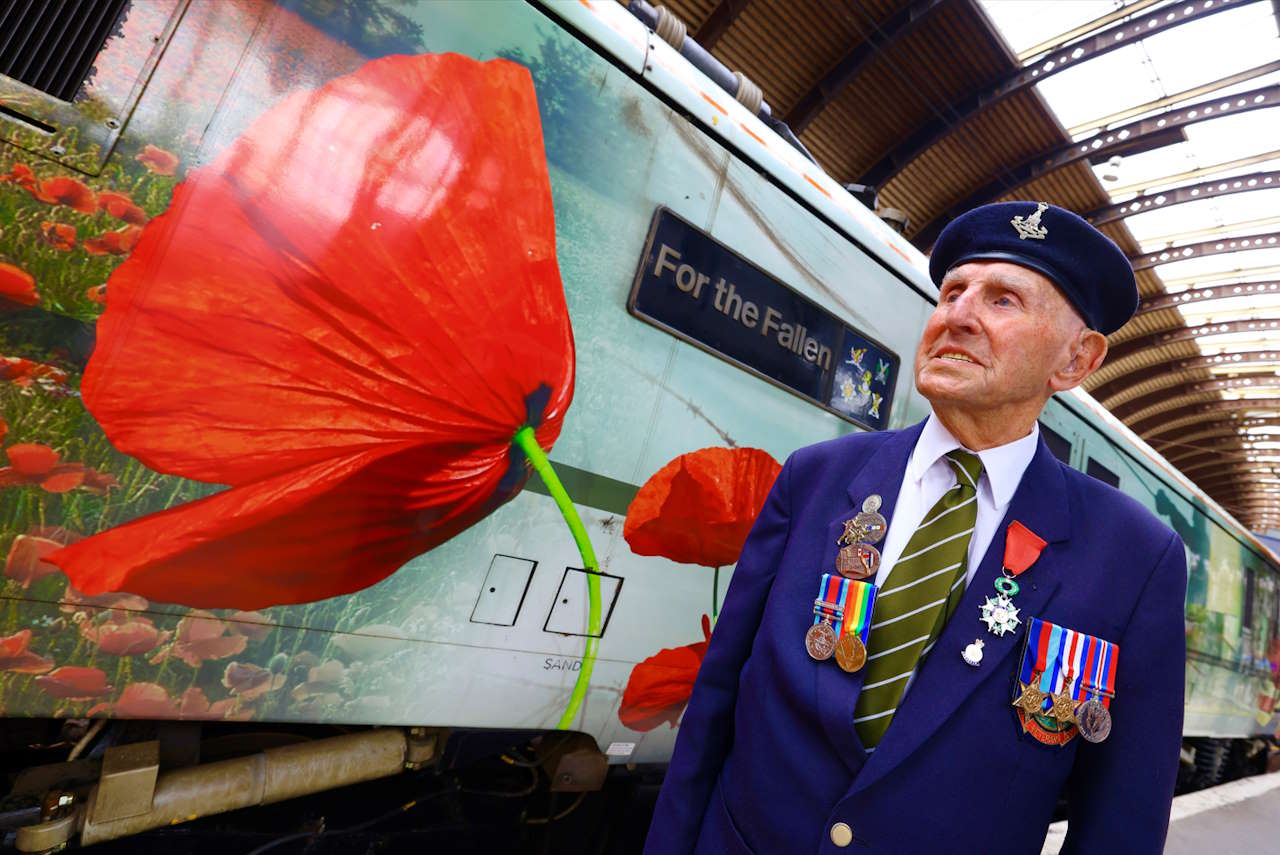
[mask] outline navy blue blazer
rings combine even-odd
[[[1185,555],[1180,539],[1133,499],[1056,461],[1042,440],[958,609],[921,667],[877,750],[867,756],[851,722],[865,670],[852,674],[809,657],[803,644],[821,572],[833,572],[842,523],[867,495],[880,494],[889,521],[906,465],[922,425],[901,431],[857,434],[798,450],[787,460],[742,552],[683,720],[646,844],[645,853],[931,853],[1039,853],[1060,792],[1069,794],[1070,818],[1064,853],[1160,853],[1165,838],[1178,763],[1183,718]],[[1094,745],[1077,736],[1064,746],[1046,746],[1022,731],[1011,703],[1027,624],[1032,616],[1119,643],[1111,737]],[[1037,562],[1019,577],[1022,626],[1001,638],[987,632],[978,614],[1001,568],[1006,526],[1016,518],[1048,542]],[[960,652],[978,637],[986,644],[980,667],[966,665]],[[843,850],[832,842],[829,829],[839,821],[851,827],[854,841]]]

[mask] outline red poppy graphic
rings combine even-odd
[[[49,493],[64,493],[78,488],[91,493],[104,494],[110,489],[120,486],[114,477],[76,463],[60,463],[60,454],[53,449],[40,443],[24,443],[11,446],[6,451],[11,466],[0,467],[0,488],[18,485],[38,485]]]
[[[142,228],[131,225],[117,231],[108,231],[96,238],[84,240],[82,244],[85,251],[91,255],[128,255],[138,243],[142,233]]]
[[[55,664],[52,659],[42,657],[29,651],[28,647],[32,634],[31,630],[27,629],[6,637],[0,637],[0,671],[30,674],[43,674],[51,670]]]
[[[52,248],[63,251],[69,251],[74,248],[77,236],[76,227],[66,224],[49,222],[41,222],[41,230],[44,241]]]
[[[193,687],[186,690],[180,699],[178,715],[180,719],[247,719],[251,717],[252,711],[237,713],[238,701],[233,697],[210,703],[203,690],[197,687]]]
[[[11,545],[4,567],[4,575],[19,582],[24,590],[41,579],[59,572],[59,567],[44,560],[47,555],[61,548],[64,544],[55,540],[31,535],[18,535]]]
[[[734,564],[781,467],[771,455],[759,449],[713,447],[681,455],[662,468],[642,486],[629,507],[624,525],[624,537],[635,554],[662,556],[677,562],[714,567]]]
[[[107,683],[106,673],[97,668],[70,666],[64,666],[35,679],[36,684],[49,695],[57,698],[71,700],[85,700],[110,694],[113,688]]]
[[[170,633],[158,631],[149,619],[122,611],[112,611],[109,618],[101,624],[86,623],[82,624],[80,630],[82,637],[96,644],[102,652],[118,656],[136,655],[148,652],[169,638]]]
[[[161,685],[150,682],[136,682],[126,686],[114,702],[97,704],[85,713],[90,716],[103,712],[110,711],[114,716],[122,718],[172,718],[178,712],[179,706],[178,702],[170,697],[166,689]]]
[[[273,674],[269,670],[250,663],[231,662],[226,666],[222,683],[231,693],[246,701],[254,699],[270,691],[280,689],[286,683],[284,674]]]
[[[152,144],[147,144],[142,152],[135,157],[151,172],[155,174],[169,176],[175,175],[180,160],[177,156]]]
[[[39,303],[40,297],[36,290],[34,277],[20,268],[8,263],[0,262],[0,305],[5,300],[22,305],[33,306]]]
[[[7,422],[0,416],[0,442],[2,442],[7,435],[9,430]],[[0,358],[0,372],[4,371],[5,363],[3,358]]]
[[[11,171],[8,175],[0,175],[0,183],[7,182],[12,182],[24,187],[30,187],[36,183],[36,178],[33,171],[25,164],[19,163],[15,163]]]
[[[106,284],[100,284],[102,285],[92,286],[86,290],[86,298],[90,301],[99,305],[105,306],[107,301],[106,294]]]
[[[97,205],[99,210],[104,211],[112,217],[133,225],[145,225],[149,219],[146,213],[126,194],[113,191],[104,191],[97,194]]]
[[[261,613],[254,611],[237,611],[228,616],[229,631],[242,635],[253,641],[261,641],[269,635],[274,628],[272,621]]]
[[[69,584],[59,604],[60,611],[67,613],[88,609],[117,609],[131,611],[142,611],[148,608],[149,602],[142,597],[132,594],[114,592],[91,596],[85,595]],[[76,542],[81,538],[77,538],[67,542]]]
[[[573,342],[556,260],[554,219],[535,95],[527,69],[501,59],[483,63],[456,55],[388,56],[315,90],[296,93],[263,115],[211,165],[195,170],[177,188],[168,212],[150,221],[134,253],[111,275],[109,300],[82,386],[85,403],[116,448],[158,471],[231,487],[208,498],[127,523],[51,556],[86,593],[123,589],[171,603],[247,609],[321,599],[365,588],[484,517],[519,491],[528,474],[524,454],[511,443],[529,425],[543,450],[554,444],[573,392]]]
[[[46,384],[51,383],[61,385],[68,381],[68,372],[54,366],[19,357],[8,357],[0,356],[0,381],[13,382],[23,388],[28,388],[35,383],[42,381]]]
[[[645,732],[655,729],[664,722],[675,728],[690,698],[699,668],[705,655],[711,632],[710,618],[704,614],[702,618],[703,641],[676,648],[666,648],[636,665],[632,672],[620,703],[619,718],[622,724],[630,729]]]
[[[58,176],[36,183],[28,181],[19,181],[20,186],[24,187],[34,198],[49,204],[65,205],[81,213],[91,214],[97,212],[97,202],[95,192],[77,179],[63,176]]]
[[[153,665],[173,655],[195,668],[199,668],[205,660],[223,659],[243,652],[247,643],[246,636],[230,632],[227,623],[211,614],[200,610],[193,610],[179,621],[173,643],[150,660]]]

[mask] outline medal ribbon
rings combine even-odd
[[[1030,684],[1034,675],[1038,674],[1040,691],[1051,693],[1061,691],[1069,672],[1071,679],[1069,694],[1075,701],[1085,701],[1096,694],[1106,707],[1113,696],[1118,647],[1113,643],[1033,617],[1028,632],[1028,649],[1024,655],[1019,674],[1022,684]],[[1046,698],[1046,705],[1051,707],[1052,701]]]
[[[848,597],[850,580],[837,574],[824,573],[820,581],[818,596],[815,602],[814,611],[814,626],[825,621],[835,624],[840,622],[846,610],[846,602]]]
[[[856,633],[865,645],[868,638],[877,587],[873,584],[863,581],[844,579],[848,586],[847,602],[844,611],[842,633]]]

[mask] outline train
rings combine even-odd
[[[817,164],[750,87],[656,33],[648,4],[593,0],[450,2],[362,0],[152,0],[101,4],[103,19],[75,29],[79,41],[40,48],[41,21],[23,31],[39,56],[56,52],[63,80],[20,61],[0,76],[0,541],[5,558],[0,626],[0,706],[11,791],[1,822],[20,852],[105,841],[223,811],[446,764],[482,745],[509,767],[538,768],[544,790],[582,794],[666,763],[742,542],[782,462],[796,448],[856,431],[908,427],[929,413],[911,378],[915,344],[937,297],[925,256]],[[1259,766],[1275,733],[1280,611],[1276,554],[1089,396],[1078,389],[1050,400],[1040,430],[1058,458],[1136,498],[1181,535],[1188,553],[1185,786]],[[198,756],[199,733],[260,734],[267,728],[308,736]]]

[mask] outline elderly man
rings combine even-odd
[[[933,409],[925,423],[902,431],[856,434],[799,450],[788,459],[744,548],[686,713],[647,842],[647,853],[1039,853],[1060,793],[1070,798],[1067,852],[1161,852],[1179,758],[1183,702],[1185,555],[1178,537],[1129,497],[1056,461],[1038,434],[1037,417],[1051,394],[1077,386],[1102,364],[1106,338],[1132,316],[1138,299],[1131,267],[1116,245],[1075,214],[1042,203],[984,205],[953,221],[938,238],[929,267],[941,294],[915,354],[915,383]]]

